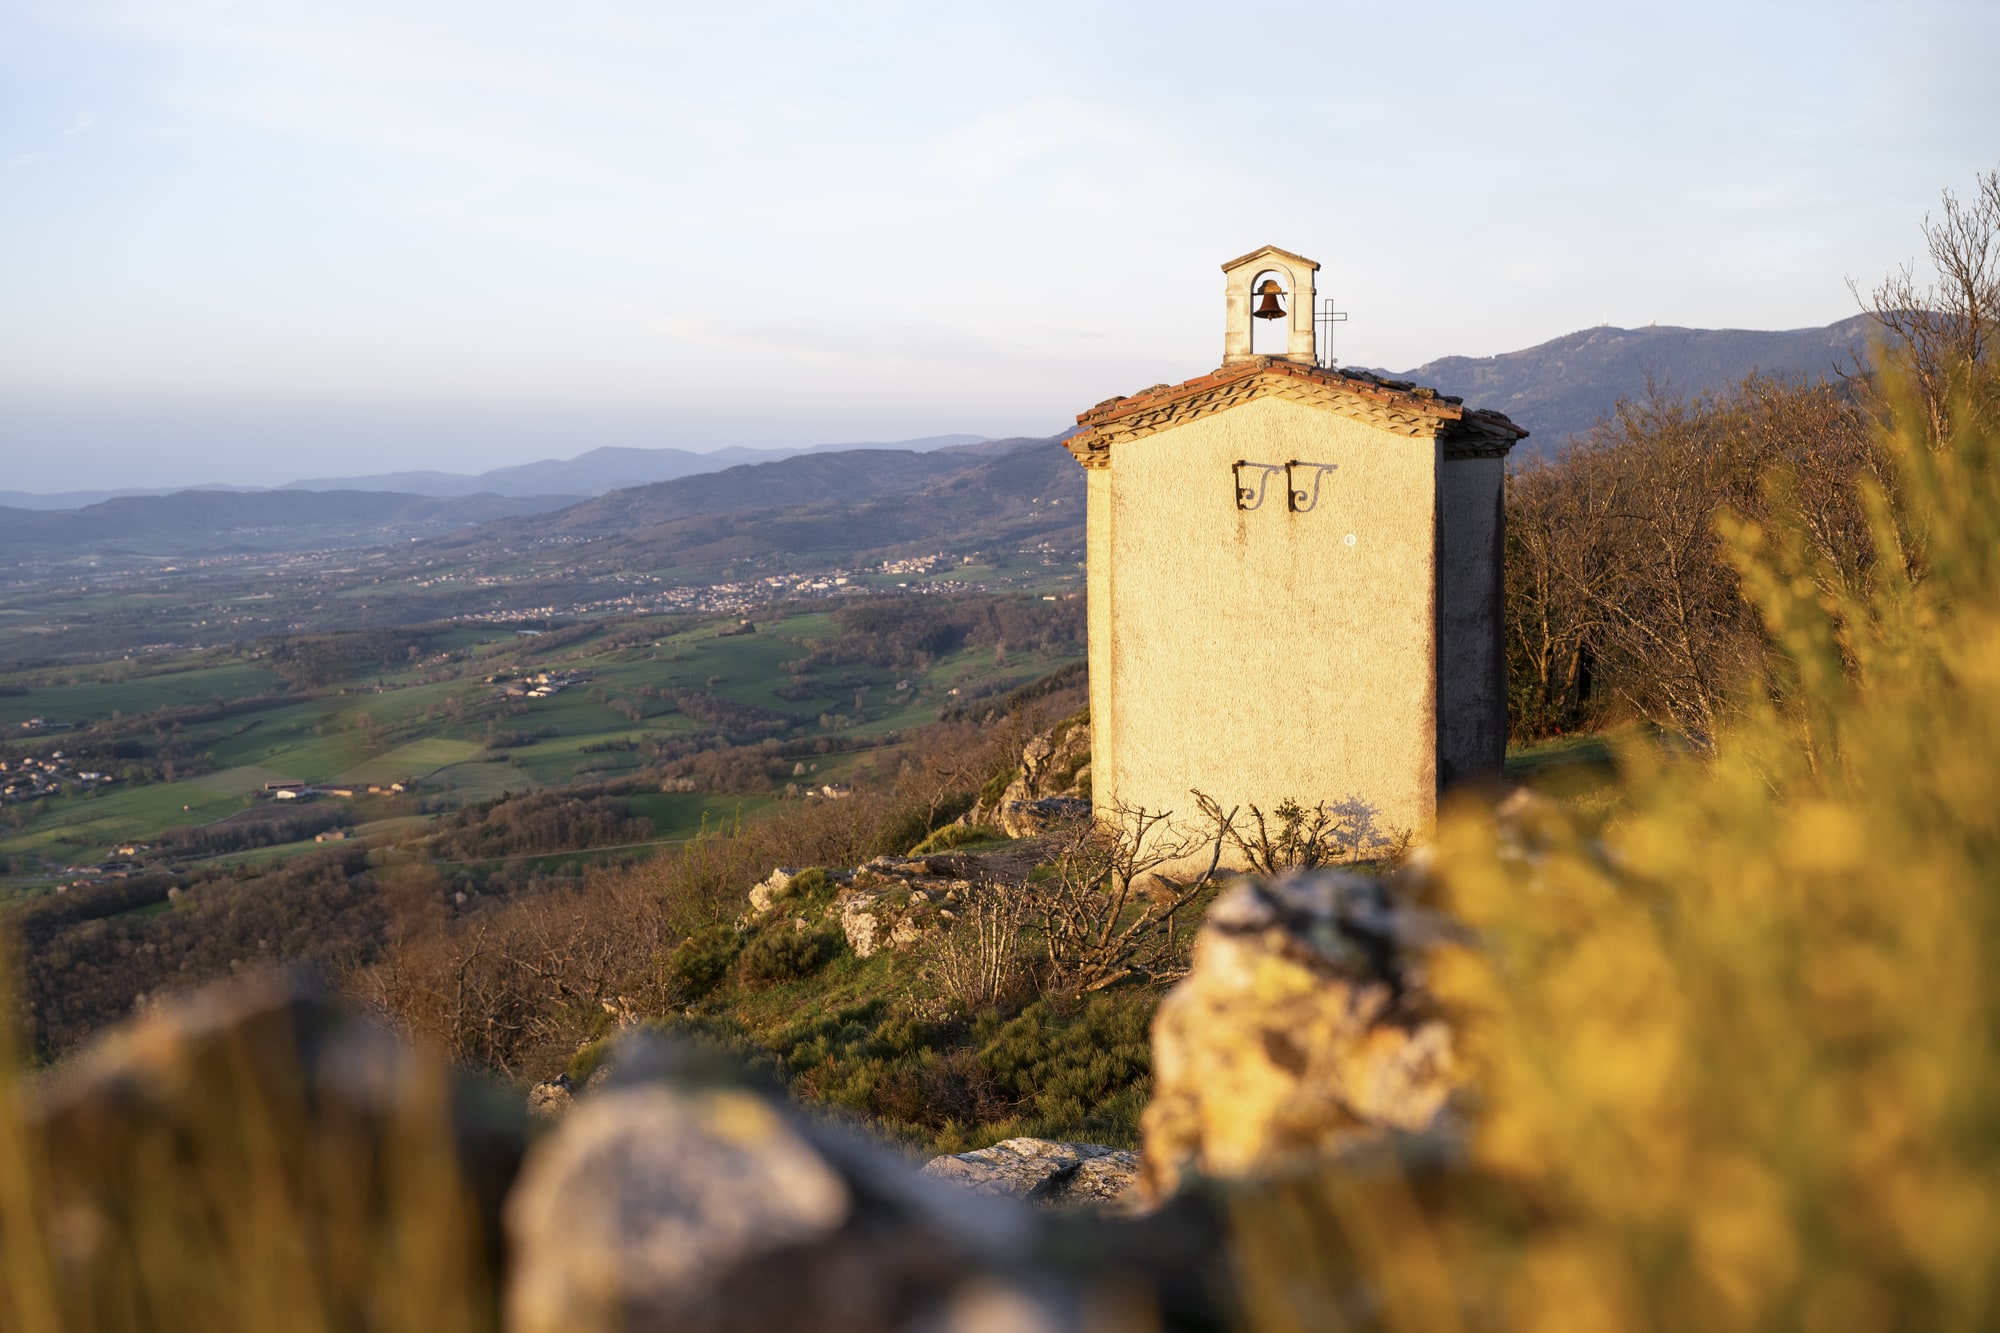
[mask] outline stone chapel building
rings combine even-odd
[[[1100,812],[1117,803],[1191,815],[1195,788],[1230,806],[1253,802],[1268,812],[1288,796],[1308,805],[1358,795],[1377,809],[1380,828],[1424,833],[1434,822],[1440,789],[1501,770],[1508,728],[1502,619],[1503,477],[1508,450],[1528,433],[1500,413],[1469,408],[1430,389],[1321,364],[1316,349],[1315,262],[1270,245],[1225,264],[1226,320],[1223,365],[1212,374],[1106,401],[1081,414],[1066,447],[1087,470],[1087,560],[1093,793]],[[1285,353],[1253,355],[1252,318],[1284,323]]]

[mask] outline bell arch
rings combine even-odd
[[[1252,318],[1256,305],[1254,285],[1268,274],[1276,277],[1283,287],[1286,305],[1286,360],[1309,365],[1316,361],[1314,336],[1315,276],[1319,266],[1316,262],[1270,245],[1222,265],[1225,276],[1225,341],[1223,365],[1237,364],[1252,359]]]

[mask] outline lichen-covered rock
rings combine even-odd
[[[535,1083],[529,1090],[526,1106],[530,1115],[543,1120],[559,1119],[571,1109],[573,1102],[573,1089],[571,1081],[566,1074],[559,1074],[553,1079]]]
[[[760,916],[770,911],[774,904],[789,893],[793,880],[801,873],[796,867],[777,867],[767,878],[751,888],[748,897],[751,914]]]
[[[880,925],[873,909],[880,895],[859,889],[846,889],[837,894],[833,909],[838,915],[841,929],[853,954],[862,959],[871,958],[877,950]]]
[[[844,1182],[763,1099],[742,1090],[679,1091],[663,1085],[600,1094],[578,1109],[535,1155],[506,1208],[517,1257],[508,1294],[509,1326],[519,1330],[633,1326],[634,1319],[666,1322],[682,1310],[701,1307],[715,1276],[796,1247],[823,1240],[846,1222],[853,1204]]]
[[[1090,801],[1069,797],[1047,797],[1033,800],[1002,799],[998,815],[1000,826],[1010,837],[1021,838],[1037,836],[1058,824],[1089,818],[1092,809]]]
[[[922,1172],[982,1194],[1050,1205],[1103,1204],[1115,1200],[1136,1181],[1139,1169],[1139,1154],[1095,1144],[1064,1143],[1022,1136],[973,1152],[932,1158]]]
[[[914,873],[905,865],[868,866],[856,875],[854,886],[839,891],[827,913],[837,918],[842,932],[855,956],[867,959],[883,948],[903,950],[944,926],[950,920],[943,905],[949,893],[917,887],[906,876]]]
[[[1388,1134],[1443,1129],[1462,1075],[1448,1026],[1422,987],[1421,950],[1445,928],[1435,919],[1397,904],[1381,880],[1331,871],[1241,881],[1216,902],[1197,941],[1193,971],[1162,1002],[1153,1023],[1153,1098],[1144,1115],[1143,1190],[1155,1200],[1175,1191],[1185,1176],[1244,1177],[1277,1171],[1308,1155],[1333,1154]]]

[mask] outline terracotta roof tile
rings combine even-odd
[[[1463,408],[1462,400],[1407,381],[1390,380],[1367,372],[1307,365],[1275,357],[1255,357],[1178,384],[1156,385],[1128,396],[1106,400],[1076,417],[1080,429],[1065,445],[1086,467],[1106,465],[1113,442],[1146,436],[1262,396],[1275,395],[1342,412],[1398,434],[1443,438],[1448,456],[1501,456],[1528,432],[1498,412]]]

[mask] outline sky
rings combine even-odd
[[[1592,324],[1781,328],[1821,325],[1856,312],[1847,278],[1869,285],[1921,250],[1920,220],[2000,160],[2000,3],[1892,3],[1308,3],[1259,10],[1206,3],[954,5],[327,0],[0,0],[0,491],[249,483],[416,468],[475,472],[610,444],[708,449],[972,433],[1048,435],[1098,400],[1213,369],[1222,354],[1222,262],[1269,242],[1320,261],[1320,291],[1350,313],[1334,352],[1342,362],[1403,370],[1442,355],[1513,351]]]

